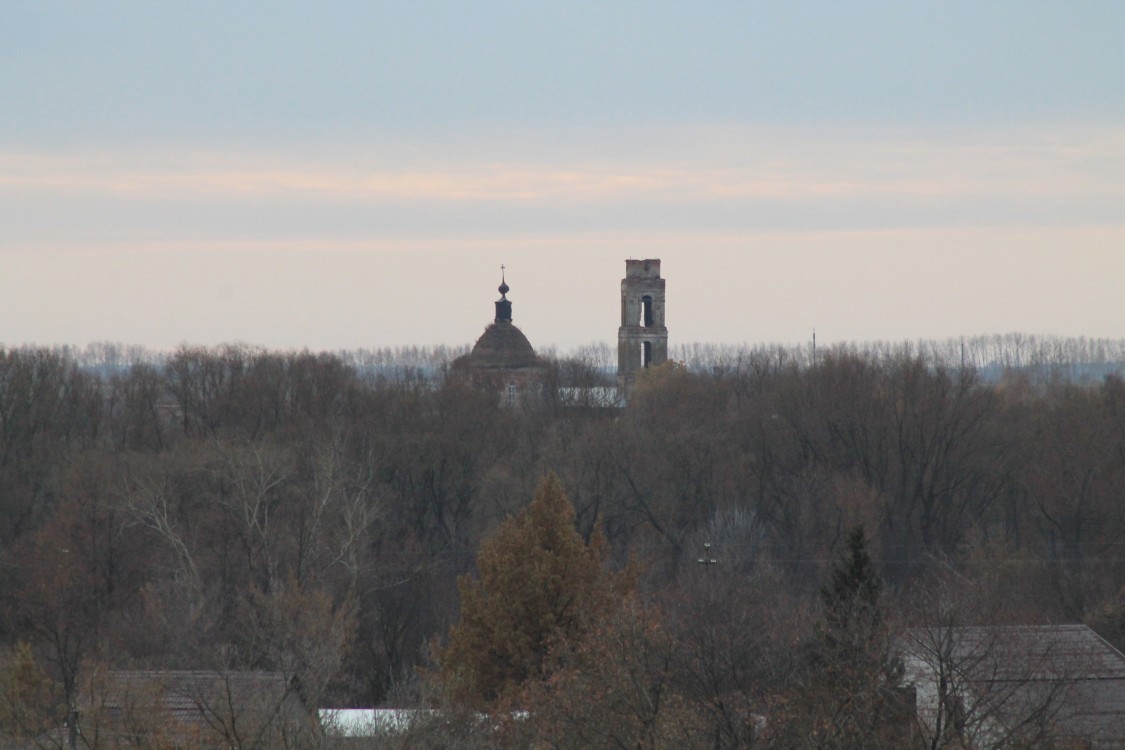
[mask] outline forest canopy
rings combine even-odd
[[[161,359],[90,369],[67,351],[30,348],[0,350],[0,636],[6,680],[19,673],[41,710],[58,715],[75,702],[84,669],[260,669],[299,675],[317,705],[416,704],[424,696],[418,668],[432,668],[430,642],[444,639],[482,593],[457,578],[489,575],[487,538],[521,519],[546,474],[569,499],[576,539],[602,539],[599,565],[612,572],[636,564],[636,611],[602,621],[604,637],[621,640],[643,631],[685,646],[696,661],[662,666],[680,675],[711,674],[709,710],[735,727],[720,698],[737,693],[751,703],[793,671],[735,632],[746,622],[790,647],[816,641],[821,593],[852,529],[862,526],[889,623],[913,621],[928,613],[934,591],[954,585],[963,617],[976,623],[1085,621],[1118,646],[1125,642],[1125,509],[1125,382],[1115,375],[1079,382],[1057,370],[1009,368],[996,377],[922,347],[810,350],[695,351],[693,362],[644,374],[625,408],[574,408],[551,396],[555,385],[604,385],[604,368],[597,359],[555,360],[539,393],[508,409],[495,394],[437,366],[377,374],[341,356],[234,346],[184,347]],[[718,565],[697,564],[706,542]],[[708,636],[696,628],[700,618],[715,623]]]

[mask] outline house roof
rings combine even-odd
[[[161,723],[174,727],[212,730],[217,728],[295,722],[302,724],[311,721],[311,714],[304,706],[292,682],[277,672],[199,671],[111,671],[94,676],[86,705],[81,707],[82,713],[111,721],[148,716],[159,718]]]
[[[901,643],[908,658],[908,670],[917,677],[940,662],[978,694],[1003,695],[1003,703],[996,708],[1000,721],[1016,721],[1018,711],[1051,702],[1052,721],[1062,735],[1088,738],[1098,747],[1125,747],[1125,656],[1085,625],[1075,625],[918,628],[907,631]]]
[[[1039,680],[1080,675],[1082,679],[1125,679],[1125,656],[1084,624],[1064,625],[1012,626],[974,626],[939,629],[918,628],[907,631],[907,650],[914,652],[941,645],[962,663],[972,662],[975,677],[995,680],[1012,679],[1028,679],[1030,666],[1032,675]]]

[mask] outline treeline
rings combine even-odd
[[[912,356],[949,368],[973,367],[987,380],[994,381],[1016,371],[1038,381],[1063,380],[1083,383],[1098,382],[1108,375],[1125,375],[1125,339],[1047,336],[1014,332],[1006,334],[898,342],[878,341],[821,347],[821,354],[845,352],[881,360]],[[366,378],[438,378],[451,361],[469,350],[466,346],[453,347],[440,345],[363,348],[331,352]],[[805,345],[689,343],[671,346],[670,356],[698,373],[735,369],[766,357],[810,367],[817,360],[817,350],[811,341]],[[162,367],[174,353],[111,342],[94,342],[83,347],[59,346],[50,351],[76,362],[79,367],[105,377],[122,372],[137,364]],[[562,351],[550,346],[540,351],[548,360],[579,361],[589,368],[612,377],[617,365],[617,348],[605,342],[594,342]],[[238,349],[258,349],[239,344]]]
[[[908,357],[918,357],[933,365],[951,369],[972,368],[984,379],[995,382],[1010,374],[1018,374],[1037,382],[1069,381],[1079,383],[1097,382],[1109,375],[1125,375],[1125,340],[1095,338],[1009,334],[898,342],[886,341],[840,344],[820,348],[820,354],[838,355],[844,353],[885,361]],[[815,364],[819,353],[813,341],[803,345],[731,345],[695,343],[672,346],[670,356],[696,371],[734,370],[765,357],[773,357],[779,361],[806,367]]]
[[[440,345],[436,346],[411,346],[351,349],[332,353],[365,378],[397,378],[436,377],[455,358],[468,352],[468,346],[452,347]],[[50,348],[51,352],[74,362],[82,369],[105,378],[125,372],[135,365],[162,367],[179,351],[189,347],[184,346],[172,353],[141,346],[102,341],[90,343],[83,347],[63,346]],[[227,346],[249,352],[267,353],[265,349],[244,344],[234,344]]]
[[[527,504],[543,476],[555,471],[574,506],[581,536],[604,535],[614,566],[636,565],[640,589],[683,618],[725,618],[720,630],[745,622],[803,618],[849,530],[863,524],[880,574],[907,617],[916,593],[953,581],[997,621],[1087,621],[1120,645],[1125,626],[1121,585],[1125,572],[1125,382],[1113,376],[1091,386],[1010,376],[997,384],[984,382],[976,370],[914,349],[881,352],[835,349],[804,359],[776,350],[750,350],[723,366],[664,366],[645,373],[625,410],[572,407],[556,398],[555,386],[598,382],[600,362],[556,361],[539,393],[508,409],[495,392],[437,370],[409,377],[372,378],[343,356],[230,347],[180,349],[160,361],[139,361],[103,377],[57,349],[0,350],[0,639],[9,650],[27,642],[68,706],[75,703],[81,671],[90,668],[266,669],[298,675],[309,700],[323,706],[415,702],[433,638],[442,638],[458,614],[457,576],[470,570],[481,539]],[[688,604],[698,585],[705,542],[718,562],[706,573],[730,589],[768,598],[761,613],[753,600],[723,595],[696,613]]]

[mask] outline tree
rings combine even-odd
[[[879,635],[883,628],[883,617],[880,603],[882,583],[868,552],[868,544],[863,525],[852,528],[847,538],[846,551],[834,566],[830,585],[821,589],[825,620],[822,636],[824,647],[832,663],[852,662],[864,655],[871,640]]]
[[[330,596],[323,590],[303,588],[294,578],[286,584],[267,593],[252,591],[245,605],[245,624],[242,630],[245,634],[246,648],[254,664],[263,664],[283,675],[287,683],[295,685],[308,706],[318,706],[341,667],[345,653],[354,637],[353,607],[349,601],[334,607]]]
[[[37,663],[31,647],[27,642],[20,642],[3,656],[0,662],[0,736],[29,738],[41,734],[51,727],[57,697],[54,693],[54,687],[50,679]]]
[[[812,649],[811,670],[791,706],[796,716],[791,729],[802,737],[800,744],[817,748],[901,747],[910,726],[907,695],[898,689],[902,672],[900,660],[893,654],[881,600],[882,583],[868,552],[865,533],[861,524],[849,533],[845,551],[833,568],[830,584],[821,590],[824,620]]]
[[[96,453],[74,464],[60,487],[63,500],[47,523],[13,549],[12,580],[0,594],[0,606],[14,630],[37,647],[58,683],[71,730],[69,741],[74,746],[74,714],[77,709],[80,670],[83,662],[103,648],[146,577],[142,562],[147,554],[144,539],[138,535],[126,536],[126,519],[114,507],[107,490],[114,484],[113,469]]]
[[[23,349],[7,350],[0,347],[0,549],[6,549],[22,536],[33,533],[46,522],[54,508],[58,475],[75,450],[90,447],[96,440],[100,423],[101,403],[98,383],[90,376],[78,370],[72,360],[46,349]]]
[[[772,707],[794,679],[803,677],[802,646],[812,631],[812,597],[806,596],[782,568],[763,558],[766,534],[756,517],[747,512],[718,513],[696,536],[697,542],[685,552],[681,575],[663,594],[664,620],[675,655],[675,691],[684,698],[687,711],[708,741],[703,744],[678,743],[678,747],[741,748],[769,745],[769,727],[776,722]],[[704,550],[705,560],[717,559],[717,564],[698,564],[699,550]],[[705,539],[715,542],[709,554],[703,544]]]
[[[565,664],[546,680],[529,681],[520,695],[520,704],[530,715],[505,727],[514,747],[565,748],[658,750],[664,748],[711,748],[713,737],[706,714],[676,690],[677,655],[682,645],[661,624],[661,611],[631,595],[618,602],[575,643],[567,645]]]
[[[596,533],[587,545],[575,529],[575,513],[557,477],[552,473],[543,481],[530,504],[481,543],[477,558],[478,578],[460,577],[461,620],[450,630],[447,646],[435,649],[439,680],[454,701],[482,707],[514,694],[526,681],[546,677],[552,670],[552,657],[560,647],[577,642],[628,588],[628,574],[608,574],[604,568],[604,541]]]

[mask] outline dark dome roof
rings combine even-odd
[[[490,324],[475,344],[469,356],[470,367],[477,368],[512,369],[538,367],[539,361],[527,337],[514,325],[507,320]]]

